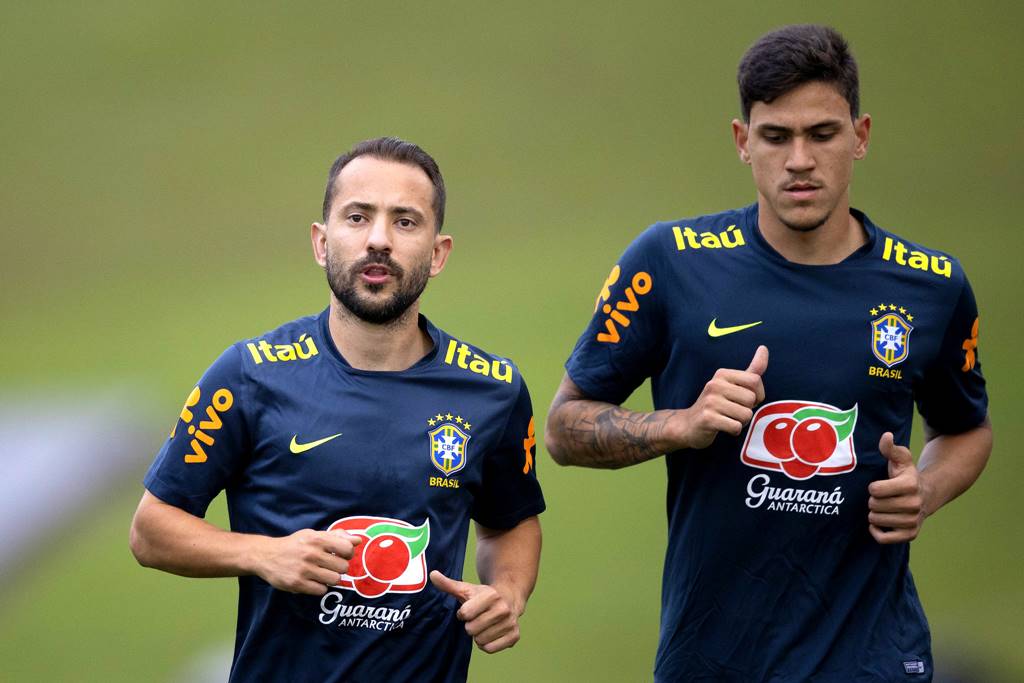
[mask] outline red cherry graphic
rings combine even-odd
[[[790,438],[797,421],[790,417],[779,417],[768,423],[764,432],[764,444],[768,451],[775,457],[784,461],[792,460],[795,456],[791,449]]]
[[[367,572],[364,565],[364,556],[367,545],[370,539],[362,533],[349,533],[361,539],[361,543],[355,547],[353,556],[349,561],[349,566],[347,574],[350,578],[355,579],[361,578],[366,576]]]
[[[411,558],[409,549],[404,540],[394,534],[382,534],[368,542],[362,559],[366,570],[370,577],[385,582],[393,581],[403,574],[407,568]]]
[[[815,465],[809,465],[804,463],[797,459],[793,459],[786,461],[781,462],[782,469],[793,479],[806,479],[814,475],[819,468]]]
[[[802,462],[813,465],[817,465],[825,461],[833,454],[838,442],[835,430],[829,422],[820,418],[809,418],[800,422],[792,432],[792,448],[796,455]]]
[[[356,591],[361,595],[365,597],[375,597],[385,593],[390,586],[389,582],[380,582],[369,576],[364,577],[353,581],[353,585]]]

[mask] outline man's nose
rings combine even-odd
[[[369,231],[368,230],[366,248],[379,251],[390,251],[392,246],[392,234],[390,222],[386,216],[376,216],[372,222]]]
[[[805,172],[814,168],[816,164],[810,147],[807,142],[797,136],[792,142],[786,162],[786,170],[793,173]]]

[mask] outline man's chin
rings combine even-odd
[[[798,210],[784,213],[779,216],[780,222],[788,228],[795,231],[802,232],[809,232],[815,230],[825,224],[830,216],[830,212],[812,211],[802,211]]]
[[[364,301],[356,302],[349,300],[340,302],[355,317],[365,322],[377,325],[387,325],[403,317],[409,310],[408,306],[401,308],[396,306],[369,304]]]

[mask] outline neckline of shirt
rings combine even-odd
[[[433,343],[433,348],[409,368],[402,370],[366,370],[353,367],[343,356],[335,344],[329,330],[329,321],[330,309],[328,306],[318,317],[318,325],[323,345],[326,349],[326,353],[340,369],[349,374],[378,377],[387,376],[399,376],[422,371],[433,366],[442,345],[442,331],[434,325],[422,313],[418,314],[418,327],[429,335]]]
[[[789,268],[799,270],[817,270],[833,268],[840,268],[859,264],[875,252],[878,244],[879,229],[864,212],[852,207],[848,211],[860,222],[867,236],[867,242],[838,263],[832,264],[804,264],[791,261],[787,259],[770,245],[761,232],[758,217],[758,203],[753,203],[744,210],[745,222],[750,228],[752,245],[775,261]]]

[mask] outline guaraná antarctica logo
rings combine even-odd
[[[429,543],[430,532],[428,519],[418,526],[414,526],[402,520],[390,518],[365,516],[354,516],[341,519],[331,524],[327,531],[343,530],[362,539],[349,563],[348,573],[342,575],[336,586],[353,591],[364,597],[375,598],[386,593],[413,593],[421,591],[426,586],[427,576],[425,551]]]
[[[827,404],[809,401],[787,400],[763,404],[753,416],[741,453],[741,461],[753,467],[783,472],[793,480],[805,480],[816,475],[838,475],[853,470],[857,463],[853,440],[858,411],[856,404],[847,411]]]

